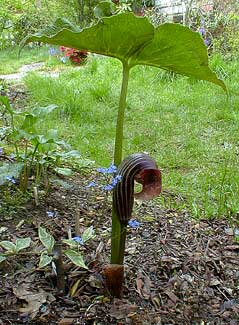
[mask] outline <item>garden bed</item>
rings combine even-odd
[[[101,273],[103,266],[109,262],[110,246],[110,202],[106,202],[101,192],[87,188],[90,179],[84,174],[77,174],[62,186],[54,185],[48,198],[40,201],[40,205],[36,207],[33,201],[26,203],[23,209],[12,214],[10,220],[7,214],[1,215],[1,227],[7,227],[1,233],[1,240],[14,240],[18,237],[30,237],[34,240],[38,240],[37,227],[42,224],[56,238],[66,238],[70,228],[74,233],[74,221],[76,216],[80,217],[80,228],[82,232],[92,224],[96,236],[82,248],[84,258],[89,270],[81,269],[66,261],[66,294],[58,296],[56,290],[56,279],[52,267],[48,266],[43,270],[38,268],[39,257],[25,253],[1,264],[0,315],[0,324],[155,324],[201,324],[205,322],[212,324],[237,324],[239,308],[238,269],[239,263],[238,258],[239,246],[235,241],[235,232],[239,230],[233,227],[233,223],[223,220],[202,220],[198,222],[191,219],[189,215],[171,210],[163,210],[156,202],[146,203],[136,203],[133,217],[141,223],[138,228],[129,228],[125,260],[125,281],[122,299],[109,299],[104,288],[104,280]]]

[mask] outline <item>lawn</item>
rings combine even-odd
[[[231,94],[228,98],[220,88],[209,83],[171,74],[155,68],[145,67],[136,67],[131,72],[131,78],[128,95],[124,136],[124,156],[137,152],[147,152],[156,159],[163,175],[163,194],[159,200],[168,208],[187,209],[194,217],[203,218],[220,217],[224,216],[229,217],[237,215],[239,208],[238,196],[239,191],[238,149],[239,114],[238,110],[239,98],[237,92],[239,77],[237,73],[238,65],[236,61],[226,62],[219,56],[214,56],[211,60],[211,66],[226,83]],[[43,125],[44,130],[57,127],[60,133],[74,148],[79,150],[83,158],[96,161],[96,166],[106,166],[112,161],[114,144],[116,118],[119,96],[121,69],[121,64],[116,60],[101,57],[91,56],[85,66],[78,68],[67,67],[57,79],[35,73],[29,74],[25,81],[26,87],[29,92],[32,106],[54,104],[58,105],[57,113],[49,116]]]

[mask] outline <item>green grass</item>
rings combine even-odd
[[[0,74],[9,74],[17,72],[22,65],[27,64],[44,61],[49,57],[48,52],[48,48],[46,47],[37,47],[29,48],[27,47],[22,50],[20,57],[18,57],[18,53],[19,49],[16,47],[17,48],[13,48],[2,50],[0,50]]]
[[[209,83],[194,80],[179,76],[172,76],[155,68],[145,67],[136,67],[131,71],[124,130],[124,156],[137,152],[147,152],[156,159],[163,175],[163,185],[164,193],[159,200],[169,208],[187,209],[195,217],[234,216],[239,212],[239,172],[238,168],[239,154],[239,100],[237,87],[239,80],[238,70],[239,64],[235,61],[226,63],[219,57],[214,57],[211,64],[220,76],[224,78],[232,94],[229,100],[220,88]],[[84,158],[95,160],[98,166],[106,166],[112,161],[114,146],[115,127],[121,79],[121,64],[116,60],[99,57],[93,57],[86,66],[65,71],[61,73],[59,78],[52,78],[40,76],[35,73],[28,76],[25,81],[34,105],[45,105],[53,103],[58,105],[58,111],[52,115],[43,124],[43,129],[58,128],[60,133],[74,148],[79,150]]]

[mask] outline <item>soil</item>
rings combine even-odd
[[[48,195],[39,190],[39,205],[32,197],[15,209],[13,203],[1,210],[0,240],[10,240],[14,242],[20,237],[31,237],[32,241],[31,247],[17,255],[12,256],[0,264],[0,325],[14,324],[56,324],[60,325],[75,324],[135,324],[139,325],[162,324],[239,324],[239,245],[236,239],[239,232],[236,220],[215,219],[211,220],[193,220],[188,213],[163,209],[156,200],[145,203],[135,202],[133,217],[141,223],[138,228],[128,227],[125,258],[125,275],[122,299],[111,298],[106,290],[102,270],[109,263],[110,249],[111,213],[111,202],[99,190],[88,188],[87,184],[97,176],[91,171],[82,170],[69,179],[55,179]],[[40,224],[58,240],[77,235],[76,227],[81,235],[88,227],[93,226],[95,237],[86,242],[80,249],[88,269],[76,266],[63,254],[65,281],[65,292],[58,292],[54,265],[50,264],[42,269],[38,268],[39,252],[42,247],[38,237],[38,228]],[[13,199],[15,195],[13,184],[10,190]]]

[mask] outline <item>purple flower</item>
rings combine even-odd
[[[0,155],[4,154],[3,153],[3,149],[4,148],[0,147]]]
[[[83,240],[80,236],[75,236],[77,237],[73,237],[72,240],[73,240],[80,244],[80,245],[84,245],[84,241]]]
[[[99,168],[96,170],[100,173],[107,174],[112,174],[116,172],[117,171],[117,167],[114,165],[112,164],[108,167],[110,168]]]
[[[86,187],[88,188],[97,186],[97,184],[93,181],[89,183]]]
[[[129,220],[128,224],[131,228],[135,229],[139,227],[140,226],[140,222],[136,221],[138,220],[132,219],[134,220]]]
[[[205,38],[204,43],[207,47],[208,46],[210,45],[210,40],[206,39]]]
[[[55,215],[55,213],[51,211],[46,211],[46,215],[49,217],[54,217]]]
[[[15,177],[7,176],[6,179],[7,180],[14,184],[16,184],[16,180],[13,178]]]

